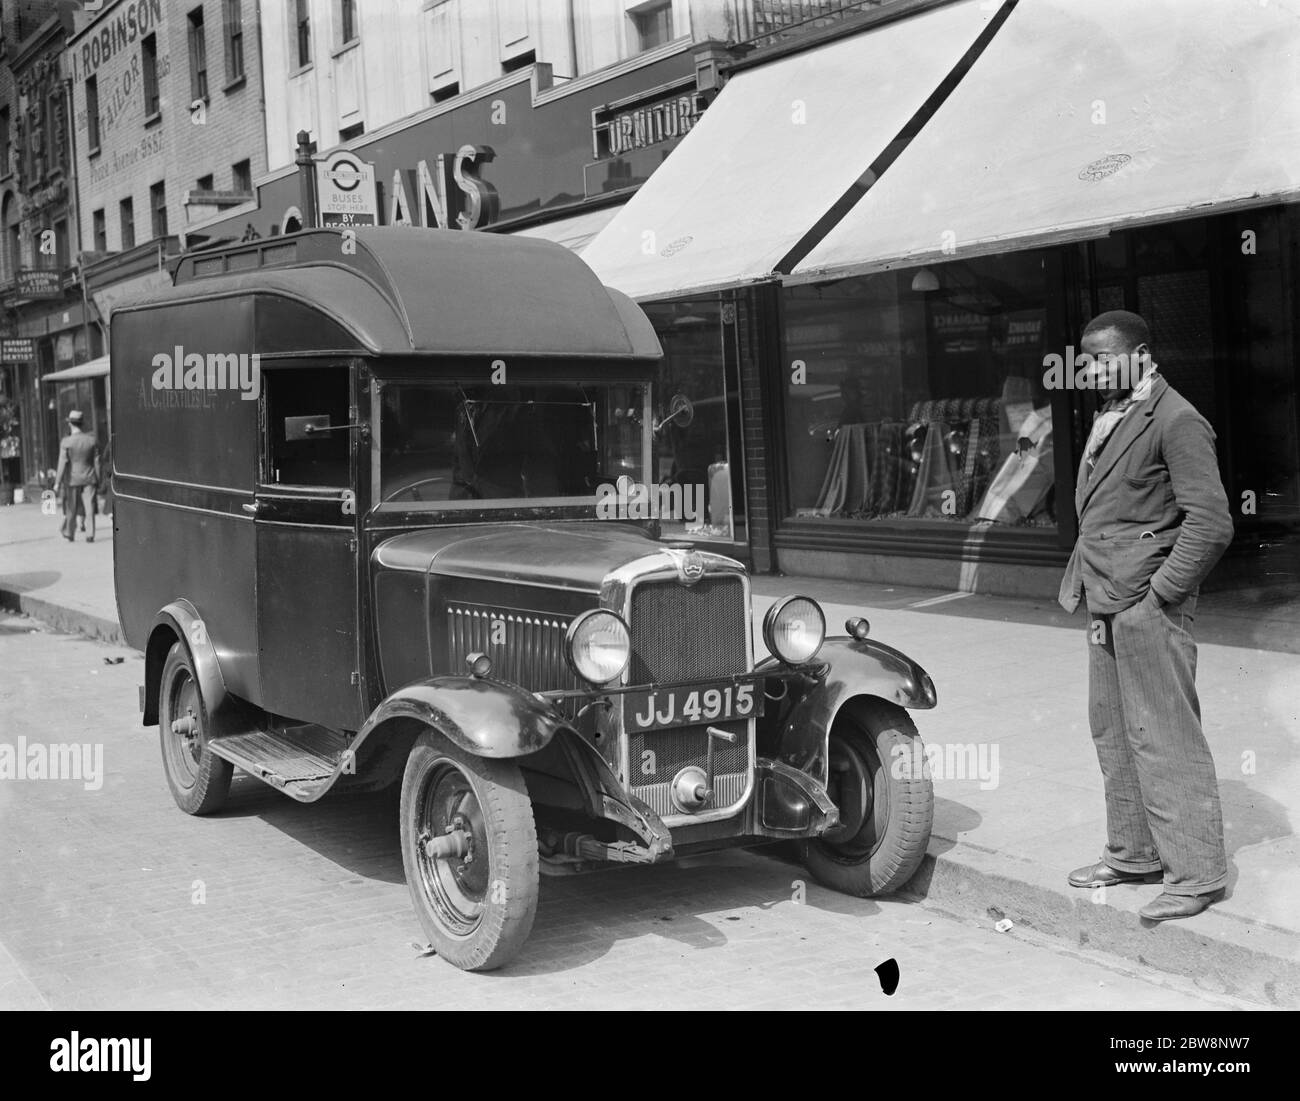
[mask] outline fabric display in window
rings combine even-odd
[[[865,432],[869,426],[861,424],[842,425],[836,432],[825,478],[814,510],[816,515],[826,516],[859,511],[867,507],[869,488],[869,478]]]
[[[867,425],[865,436],[866,453],[871,457],[871,478],[867,501],[863,510],[867,515],[886,516],[903,511],[910,500],[916,468],[908,447],[908,426],[901,422],[887,421]]]
[[[919,403],[912,410],[912,423],[924,425],[924,437],[915,484],[907,512],[908,517],[933,516],[955,518],[967,517],[988,486],[997,457],[997,438],[1001,403],[999,399],[952,399]]]
[[[1017,448],[1005,459],[978,507],[977,514],[978,519],[1010,524],[1031,522],[1045,514],[1049,494],[1055,480],[1051,408],[1045,407],[1031,412],[1020,425]]]

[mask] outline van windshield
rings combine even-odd
[[[600,486],[626,476],[640,482],[648,451],[648,387],[643,384],[596,384],[546,383],[519,385],[489,385],[448,382],[387,382],[382,387],[379,445],[380,503],[447,508],[487,501],[526,501],[530,505],[572,504],[594,498]]]

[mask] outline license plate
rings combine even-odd
[[[627,731],[639,731],[750,719],[761,715],[763,696],[755,683],[708,688],[689,688],[663,689],[626,694],[624,698],[624,726]]]

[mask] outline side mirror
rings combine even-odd
[[[291,442],[312,439],[319,433],[329,431],[331,426],[329,415],[287,416],[284,422],[284,434],[286,442]]]
[[[654,434],[658,434],[662,429],[675,420],[683,427],[689,426],[693,422],[694,406],[690,399],[684,394],[679,392],[672,397],[668,414],[661,420],[657,421],[653,427]]]

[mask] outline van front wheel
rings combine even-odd
[[[889,894],[903,887],[919,867],[927,849],[933,818],[933,788],[917,728],[903,709],[876,699],[853,700],[836,719],[829,738],[829,795],[840,810],[841,822],[821,837],[804,843],[803,863],[821,883],[842,892],[862,897]]]
[[[401,842],[406,878],[418,919],[437,954],[462,970],[485,971],[504,965],[519,951],[531,931],[539,893],[539,857],[532,807],[519,766],[510,760],[479,758],[461,749],[437,732],[427,730],[415,741],[404,772],[400,806]]]

